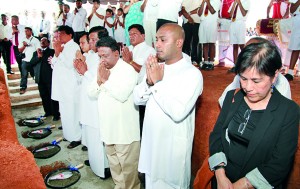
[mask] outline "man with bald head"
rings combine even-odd
[[[156,35],[157,40],[156,45],[157,56],[160,60],[164,60],[164,63],[159,63],[155,56],[150,55],[146,62],[146,74],[142,82],[134,88],[134,100],[137,105],[146,105],[145,115],[143,128],[141,148],[139,164],[139,171],[146,174],[146,189],[157,188],[162,188],[166,189],[173,188],[189,188],[190,183],[192,146],[194,133],[195,113],[195,103],[202,91],[203,87],[203,79],[200,71],[191,64],[186,61],[182,54],[182,48],[184,41],[184,31],[178,24],[164,24],[158,31]]]

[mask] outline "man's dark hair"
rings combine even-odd
[[[88,43],[89,41],[89,33],[88,32],[84,32],[82,35],[81,37],[80,35],[80,38],[84,37],[85,35]]]
[[[94,32],[95,31],[97,31],[98,33],[98,38],[100,39],[104,37],[108,37],[109,35],[107,29],[101,26],[97,26],[92,28],[91,28],[89,32],[89,34]],[[91,30],[95,30],[93,31]]]
[[[71,33],[72,37],[74,36],[74,32],[72,28],[68,26],[59,26],[57,31],[63,31],[68,35],[70,35]]]
[[[141,34],[145,34],[145,31],[142,25],[138,24],[134,24],[132,25],[128,28],[128,32],[132,29],[134,28],[138,30]]]
[[[112,9],[108,8],[107,10],[106,8],[106,12],[108,12],[112,14],[113,14],[113,13]]]
[[[1,14],[1,17],[7,17],[7,15],[3,14]]]
[[[116,41],[116,40],[109,36],[107,37],[103,37],[98,40],[96,44],[97,49],[98,48],[102,47],[106,47],[110,48],[113,52],[118,51],[119,53],[119,47]]]
[[[100,4],[100,0],[93,0],[93,2],[97,2],[95,3]]]
[[[16,15],[13,15],[10,17],[18,19],[20,18]]]
[[[235,69],[236,74],[240,74],[244,72],[246,70],[250,68],[253,68],[257,70],[259,74],[264,74],[270,77],[273,77],[276,73],[276,71],[280,69],[282,66],[282,62],[280,53],[278,49],[275,45],[270,42],[266,41],[261,42],[249,44],[242,50],[238,57]]]
[[[32,28],[30,27],[25,27],[25,29],[30,30],[32,33]]]
[[[121,11],[123,14],[124,12],[122,8],[118,8],[117,11]]]
[[[67,4],[63,4],[63,6],[65,6],[69,8],[70,10],[70,6]]]

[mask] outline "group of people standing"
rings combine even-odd
[[[116,188],[128,189],[141,187],[138,172],[145,173],[146,189],[190,188],[191,175],[191,158],[195,124],[195,104],[203,89],[203,78],[200,71],[190,62],[198,60],[202,62],[202,57],[195,56],[195,43],[190,38],[197,38],[192,31],[198,29],[199,39],[203,46],[204,62],[201,68],[207,70],[213,70],[218,14],[221,0],[204,0],[200,2],[181,0],[172,1],[160,0],[131,1],[124,9],[128,13],[124,23],[118,18],[116,22],[128,33],[129,46],[121,48],[122,44],[111,36],[109,28],[112,24],[106,11],[105,17],[99,9],[99,1],[94,0],[94,8],[88,19],[90,23],[96,24],[86,33],[82,19],[88,15],[82,7],[82,0],[76,0],[76,8],[73,13],[68,15],[68,5],[62,5],[63,11],[60,15],[57,23],[61,23],[53,35],[52,50],[49,46],[49,40],[42,36],[40,42],[32,36],[32,28],[24,27],[24,37],[19,38],[22,32],[16,16],[12,16],[12,42],[17,55],[25,50],[25,57],[20,56],[21,61],[20,70],[28,73],[27,65],[33,66],[35,77],[38,83],[46,116],[53,115],[54,120],[61,119],[64,138],[71,143],[67,146],[70,150],[82,144],[87,147],[89,160],[85,162],[98,177],[107,178],[110,170]],[[212,188],[281,188],[291,168],[298,141],[299,106],[291,100],[285,97],[276,89],[282,63],[280,54],[276,46],[267,41],[262,40],[245,46],[245,20],[249,7],[250,0],[235,0],[227,4],[226,22],[230,21],[230,37],[233,41],[236,66],[234,70],[239,78],[240,90],[231,90],[225,94],[220,115],[210,136],[209,147],[210,154],[209,163],[211,169],[215,174],[212,184]],[[134,19],[137,11],[144,12],[144,22],[127,24],[126,19]],[[179,12],[189,21],[181,27],[177,24]],[[290,4],[295,9],[299,10],[300,0]],[[196,15],[201,18],[201,23],[194,25]],[[21,83],[21,90],[26,90],[26,81]],[[102,20],[103,25],[96,23],[97,19]],[[192,44],[192,50],[186,44]],[[74,16],[73,21],[67,20]],[[298,13],[294,17],[300,17]]]

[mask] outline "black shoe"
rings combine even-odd
[[[206,69],[208,65],[209,64],[203,63],[200,67],[201,70],[206,70]]]
[[[60,117],[52,117],[54,118],[51,120],[56,121],[60,120]]]
[[[206,68],[205,66],[204,70],[209,70],[207,71],[214,70],[214,64],[206,64]]]
[[[67,147],[68,149],[72,149],[80,145],[81,143],[81,141],[72,141]]]
[[[61,126],[58,127],[59,130],[63,130],[63,127]]]
[[[89,160],[85,160],[84,163],[86,166],[90,166],[90,164]]]
[[[145,173],[138,172],[138,177],[143,187],[144,186],[145,188]]]
[[[63,141],[67,141],[64,137],[63,140]]]
[[[111,175],[110,168],[105,168],[104,175],[105,173],[105,177],[100,177],[100,179],[104,180],[111,177]]]
[[[47,113],[46,112],[43,116],[43,117],[47,117],[51,115]]]
[[[81,151],[88,151],[88,148],[85,146],[84,145],[81,149],[83,150]]]
[[[7,71],[7,74],[14,74],[14,72],[12,71]]]
[[[21,95],[25,93],[26,91],[26,89],[22,88],[21,87],[20,92]]]
[[[287,74],[284,75],[285,77],[288,81],[292,81],[294,77],[293,75],[287,73]]]

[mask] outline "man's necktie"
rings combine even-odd
[[[205,17],[208,16],[208,11],[209,11],[207,3],[206,2],[206,6],[204,14]]]
[[[236,4],[234,11],[233,18],[232,16],[232,21],[233,23],[236,19],[237,12],[238,6],[238,4]]]
[[[15,45],[18,46],[19,45],[18,36],[18,32],[16,32],[15,35]],[[17,26],[15,26],[16,30],[18,30]]]
[[[40,32],[44,31],[43,30],[43,20],[42,18],[40,28]]]

